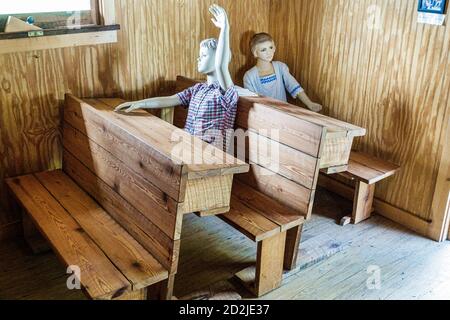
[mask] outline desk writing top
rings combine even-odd
[[[195,179],[205,177],[236,174],[248,172],[249,165],[202,141],[201,140],[145,111],[138,111],[128,114],[114,112],[115,107],[124,102],[124,100],[118,99],[88,99],[80,100],[72,96],[71,99],[76,99],[81,103],[84,117],[87,118],[89,113],[99,116],[108,124],[118,127],[128,135],[126,141],[139,143],[149,149],[152,153],[156,153],[165,158],[167,163],[182,167],[181,171],[188,176],[188,179]]]
[[[328,116],[316,113],[306,109],[287,103],[266,97],[241,97],[238,103],[242,106],[253,106],[257,105],[272,109],[296,118],[300,120],[326,128],[328,134],[334,134],[335,137],[343,136],[350,137],[357,137],[366,135],[366,129],[354,125]],[[199,81],[190,79],[182,76],[177,76],[177,90],[183,90],[199,82]]]

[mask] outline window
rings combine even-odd
[[[83,26],[90,26],[98,24],[98,0],[16,0],[12,1],[0,1],[0,32],[4,31],[9,15],[26,22],[28,17],[32,17],[35,25],[43,29],[50,29],[79,28]]]
[[[0,54],[79,46],[113,43],[117,43],[117,33],[121,26],[115,23],[115,0],[0,0]],[[31,23],[37,28],[27,26],[26,22]]]

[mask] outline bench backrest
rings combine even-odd
[[[88,193],[120,224],[164,266],[172,273],[176,272],[182,219],[182,215],[176,213],[182,185],[187,183],[182,179],[182,166],[173,163],[141,141],[133,134],[132,127],[136,125],[136,121],[132,124],[120,123],[111,111],[110,100],[93,100],[88,103],[67,94],[65,104],[63,128],[63,170]]]
[[[286,111],[271,107],[263,103],[261,98],[239,98],[238,111],[235,128],[247,131],[247,138],[245,147],[246,151],[245,160],[252,166],[249,173],[238,175],[237,179],[265,194],[302,215],[310,219],[321,163],[320,159],[325,148],[327,129],[324,125],[298,117]],[[174,124],[182,129],[186,121],[187,111],[182,108],[175,108]],[[177,78],[177,91],[181,91],[193,85],[195,81],[182,77]],[[239,147],[239,142],[234,146]]]

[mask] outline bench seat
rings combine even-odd
[[[379,158],[377,158],[366,153],[356,151],[352,151],[347,171],[341,174],[341,176],[347,174],[354,179],[361,181],[369,185],[372,185],[393,175],[399,170],[399,166],[386,161]]]
[[[147,296],[145,289],[167,279],[169,273],[160,263],[117,223],[87,194],[70,178],[61,170],[39,173],[10,179],[6,181],[9,188],[23,209],[24,213],[30,218],[39,231],[52,247],[55,253],[66,266],[76,266],[80,268],[81,285],[86,295],[92,299],[121,299],[134,298],[143,299]]]
[[[236,276],[244,286],[258,296],[261,296],[281,286],[287,231],[303,225],[305,218],[297,212],[286,207],[275,200],[263,194],[238,180],[233,183],[230,213],[218,216],[223,220],[235,228],[257,244],[257,257],[256,266],[251,267],[239,272]]]
[[[353,209],[352,216],[343,217],[340,225],[345,225],[351,222],[357,224],[370,218],[373,211],[373,206],[375,191],[375,184],[381,181],[396,174],[401,167],[397,165],[363,152],[353,151],[351,153],[348,167],[346,171],[329,176],[323,173],[319,180],[319,185],[344,197],[353,201]],[[354,184],[354,190],[350,187]]]

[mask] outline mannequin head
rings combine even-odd
[[[205,40],[200,43],[200,51],[198,61],[198,72],[205,74],[211,74],[215,72],[215,61],[217,46],[217,40],[213,38]]]
[[[256,59],[262,60],[266,62],[272,62],[276,51],[276,47],[273,38],[269,34],[265,33],[259,33],[254,35],[251,41],[251,49],[253,54]]]

